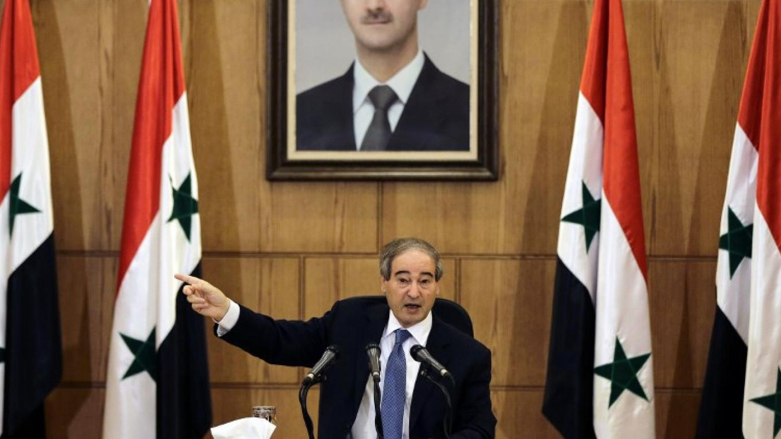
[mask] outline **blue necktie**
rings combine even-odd
[[[407,330],[401,329],[395,330],[395,344],[388,359],[381,405],[383,426],[384,439],[401,439],[403,427],[403,420],[406,397],[406,360],[404,351],[402,345],[411,335]]]

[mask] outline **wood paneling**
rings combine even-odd
[[[205,277],[235,301],[253,310],[282,319],[297,319],[299,315],[299,261],[294,258],[255,259],[251,258],[205,258],[203,262],[203,272]],[[301,372],[295,368],[269,365],[212,335],[212,322],[207,322],[207,338],[209,357],[210,381],[220,383],[296,383],[300,380]]]
[[[63,372],[62,381],[67,382],[88,382],[105,380],[105,367],[107,356],[108,329],[103,325],[111,319],[104,319],[104,312],[112,313],[112,308],[106,306],[108,302],[113,305],[113,295],[104,293],[112,290],[106,287],[116,282],[113,278],[107,279],[111,274],[112,258],[73,256],[58,256],[57,261],[58,287],[62,334],[63,360]]]
[[[720,215],[726,184],[730,153],[743,77],[743,61],[748,55],[749,45],[745,39],[746,18],[743,6],[737,2],[665,2],[654,6],[648,3],[627,7],[627,19],[639,25],[633,26],[628,38],[634,64],[633,74],[638,130],[638,142],[643,171],[644,202],[646,226],[650,255],[713,255],[716,248]],[[640,20],[650,15],[665,25],[660,28]]]
[[[491,349],[493,356],[493,385],[543,385],[545,373],[553,292],[552,286],[555,272],[555,260],[472,260],[466,259],[461,262],[461,302],[471,315],[475,326],[475,337]]]
[[[264,134],[260,113],[264,95],[259,84],[262,74],[260,61],[263,51],[257,34],[259,22],[258,11],[261,7],[256,1],[243,1],[227,2],[184,2],[191,5],[188,62],[186,67],[190,105],[193,152],[198,171],[204,247],[215,250],[260,251],[261,209],[260,182],[263,176],[261,139]]]
[[[716,263],[708,261],[653,261],[649,262],[649,291],[655,385],[664,388],[701,388],[704,382],[712,326],[715,314],[715,280]]]
[[[31,11],[37,24],[37,37],[41,64],[42,82],[51,154],[51,167],[59,172],[52,172],[52,188],[55,225],[68,225],[68,233],[55,234],[57,249],[83,249],[100,248],[103,243],[104,221],[101,217],[104,197],[101,170],[101,125],[97,123],[78,123],[85,120],[101,120],[101,89],[95,86],[101,78],[100,2],[95,0],[66,2],[37,1]]]
[[[54,390],[46,400],[45,409],[47,438],[52,439],[77,438],[98,438],[102,436],[103,408],[106,391],[102,388],[85,388],[61,387]]]
[[[497,419],[496,438],[501,439],[533,438],[538,439],[556,439],[561,437],[551,424],[543,416],[541,410],[543,398],[543,390],[539,388],[530,389],[495,389],[490,393],[495,415]]]

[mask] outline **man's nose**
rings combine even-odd
[[[366,6],[369,10],[373,11],[385,9],[386,5],[386,4],[385,0],[366,0]]]
[[[420,295],[420,291],[419,286],[417,282],[412,282],[409,289],[408,290],[407,294],[412,298],[416,298]]]

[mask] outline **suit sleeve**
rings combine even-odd
[[[459,404],[454,410],[453,429],[450,439],[494,439],[496,421],[491,408],[490,391],[491,369],[491,352],[487,349],[482,349],[481,355],[472,370],[465,379]]]
[[[303,321],[276,320],[268,316],[253,311],[240,305],[240,314],[235,326],[220,338],[231,344],[271,364],[293,366],[312,367],[321,356],[329,344],[330,336],[330,325],[334,315],[338,312],[338,304],[322,317]]]

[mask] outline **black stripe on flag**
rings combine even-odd
[[[205,333],[204,318],[193,311],[180,287],[176,300],[176,321],[173,328],[161,345],[158,354],[157,405],[157,439],[202,438],[212,424],[212,417]],[[200,262],[191,275],[201,277],[201,267]]]
[[[742,438],[742,414],[747,354],[747,346],[722,310],[717,306],[712,334],[704,386],[702,394],[696,438]]]
[[[5,388],[4,392],[3,437],[44,437],[44,429],[39,423],[43,418],[43,404],[46,397],[59,383],[62,373],[62,351],[58,303],[54,239],[52,234],[10,275],[8,282],[7,313],[7,330],[5,358]]]
[[[576,278],[558,256],[557,263],[547,374],[543,406],[543,413],[565,438],[595,438],[593,426],[593,400],[595,316],[595,310],[587,288]]]

